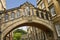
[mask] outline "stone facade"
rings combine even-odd
[[[57,33],[59,38],[60,36],[59,35],[60,31],[58,31],[60,28],[60,2],[59,4],[60,1],[58,0],[37,0],[37,7],[41,9],[45,9],[44,10],[50,11],[50,12],[52,16],[51,16],[54,27],[56,34],[57,36]]]
[[[35,27],[29,27],[27,30],[28,34],[28,38],[30,39],[27,40],[53,40],[53,34],[51,33],[47,33],[40,29]]]
[[[6,0],[0,0],[0,11],[5,9],[4,8],[6,9]]]
[[[23,35],[22,34],[21,40],[55,40],[53,38],[53,34],[51,32],[47,33],[40,29],[35,27],[29,26],[28,26],[27,30],[27,34]]]
[[[37,8],[32,5],[32,4],[27,2],[18,7],[7,10],[5,10],[0,12],[1,13],[3,14],[0,14],[0,25],[1,33],[0,31],[1,35],[1,40],[3,40],[4,37],[10,32],[19,26],[27,26],[25,25],[29,26],[33,26],[39,28],[45,32],[45,34],[46,32],[49,37],[48,33],[49,34],[50,33],[54,36],[51,36],[55,39],[53,40],[58,39],[57,37],[57,35],[58,37],[57,32],[59,33],[57,28],[54,27],[57,26],[58,26],[58,29],[60,25],[57,24],[60,24],[60,10],[59,12],[60,8],[60,5],[58,1],[60,0],[47,0],[49,1],[45,0],[37,0]],[[1,5],[1,9],[3,10],[5,7],[6,9],[5,5],[5,3],[6,5],[5,0],[4,1],[2,0],[2,3],[3,5],[0,4]],[[3,8],[2,9],[2,7],[3,7]],[[55,24],[56,24],[56,25],[55,26]],[[7,30],[8,30],[8,31],[7,32]],[[57,31],[56,32],[56,30],[57,30]],[[49,39],[48,38],[48,40],[49,40]]]

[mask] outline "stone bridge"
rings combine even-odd
[[[51,31],[52,31],[53,34],[54,29],[53,24],[51,20],[51,16],[49,12],[45,10],[39,9],[30,4],[24,3],[26,4],[24,4],[19,7],[13,8],[14,9],[9,9],[5,11],[1,11],[2,14],[0,14],[0,25],[1,33],[0,31],[1,35],[1,40],[3,40],[6,35],[10,32],[16,28],[23,26],[34,26],[41,29],[42,30],[46,32]]]

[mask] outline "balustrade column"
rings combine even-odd
[[[49,12],[46,12],[45,16],[46,14],[46,19],[49,20],[51,20],[51,14]]]
[[[46,19],[45,12],[43,12],[44,19]]]
[[[44,15],[42,11],[41,13],[41,18],[43,18],[44,20]]]
[[[41,11],[39,11],[39,16],[41,19]]]
[[[47,11],[45,15],[47,20],[49,20],[49,13]]]
[[[40,15],[39,16],[39,11],[36,11],[36,16],[39,17]]]

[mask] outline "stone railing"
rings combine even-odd
[[[25,16],[29,16],[33,15],[31,16],[35,15],[40,18],[48,20],[51,20],[51,16],[49,12],[45,12],[41,11],[35,9],[35,11],[32,12],[32,14],[30,10],[28,13],[23,12],[23,13],[16,14],[19,12],[15,13],[17,12],[10,12],[9,14],[9,12],[1,14],[1,17],[0,15],[2,22],[7,22],[11,20],[12,20]],[[12,13],[13,13],[13,14],[12,15]],[[11,19],[11,17],[12,17],[12,18]],[[33,9],[33,10],[34,10],[34,9]]]

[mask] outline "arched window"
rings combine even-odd
[[[54,5],[51,5],[49,8],[50,11],[53,18],[56,14],[56,13]]]
[[[26,7],[27,15],[30,15],[30,8],[28,7]]]
[[[14,19],[15,17],[15,15],[13,11],[11,14],[11,19]]]
[[[18,10],[16,14],[18,19],[19,16],[20,18],[20,11]]]
[[[9,15],[7,13],[5,16],[5,21],[8,21]]]

